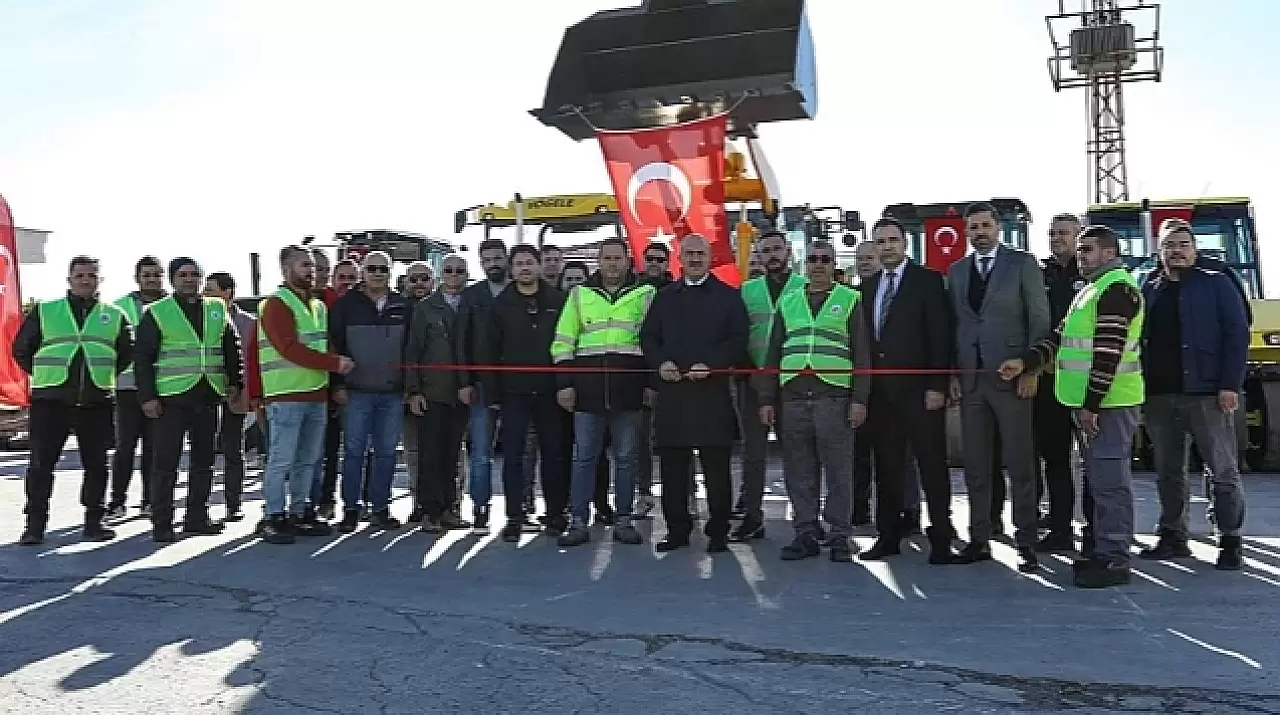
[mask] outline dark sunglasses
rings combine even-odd
[[[661,256],[651,255],[645,257],[646,262],[651,263],[664,263],[668,261],[667,257]]]
[[[466,268],[462,268],[444,267],[441,272],[446,275],[464,275],[468,272]]]
[[[431,281],[431,277],[424,275],[414,275],[407,278],[408,282],[417,283],[427,283]]]
[[[391,269],[387,266],[375,265],[371,265],[369,266],[365,266],[363,270],[367,272],[376,273],[389,273]]]
[[[815,264],[819,263],[824,265],[833,263],[833,257],[826,255],[810,255],[805,258],[807,263]]]

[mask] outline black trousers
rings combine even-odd
[[[111,505],[125,506],[134,469],[134,463],[137,446],[141,440],[142,453],[141,457],[142,505],[150,504],[150,487],[153,468],[153,448],[149,422],[141,410],[137,390],[117,390],[116,395],[115,418],[115,450],[111,465]]]
[[[907,535],[901,533],[905,483],[908,455],[914,455],[918,465],[931,527],[938,531],[955,534],[951,519],[951,491],[948,465],[946,459],[946,410],[925,410],[923,394],[918,397],[887,396],[872,394],[870,410],[877,418],[870,423],[872,440],[874,444],[877,530],[882,538],[899,539]]]
[[[327,419],[325,432],[324,465],[321,480],[320,504],[329,505],[335,504],[342,447],[342,411],[330,409],[327,414]],[[365,503],[369,503],[367,481],[361,492]],[[371,471],[370,464],[367,460],[365,472],[366,476]]]
[[[659,449],[662,490],[662,509],[668,528],[668,538],[688,538],[692,531],[693,520],[689,510],[689,503],[694,447],[667,447]],[[731,473],[731,447],[702,447],[697,449],[703,467],[710,515],[703,532],[710,538],[725,539],[729,531],[733,497]]]
[[[1035,444],[1038,455],[1037,466],[1043,461],[1042,486],[1048,491],[1050,528],[1053,533],[1071,534],[1074,508],[1074,486],[1070,461],[1074,428],[1070,409],[1060,404],[1054,396],[1051,387],[1037,394],[1034,414]]]
[[[436,520],[453,507],[459,496],[458,464],[461,447],[468,425],[469,409],[466,405],[430,402],[425,414],[418,422],[419,435],[418,440],[417,495],[428,518]]]
[[[870,425],[864,424],[855,431],[853,471],[853,509],[852,522],[856,524],[864,522],[871,517],[871,498],[874,468],[873,453],[874,432]]]
[[[225,402],[218,407],[219,427],[219,441],[224,459],[224,498],[227,511],[232,511],[242,506],[245,471],[244,453],[245,447],[244,429],[245,415],[233,412]]]
[[[24,511],[29,526],[43,531],[47,525],[55,470],[69,436],[75,433],[84,476],[81,487],[81,503],[85,511],[85,524],[95,524],[102,520],[108,478],[107,451],[112,436],[114,407],[109,403],[79,407],[52,400],[33,400],[29,412],[30,455],[28,471],[24,483],[27,503]]]
[[[526,436],[531,424],[537,435],[539,450],[539,469],[548,516],[562,514],[568,509],[569,489],[569,471],[572,452],[564,453],[564,411],[551,395],[508,394],[503,396],[501,404],[501,437],[503,449],[503,482],[508,521],[518,522],[524,520],[524,500],[525,484],[523,464]]]
[[[162,414],[151,424],[155,443],[155,469],[151,499],[153,528],[158,531],[172,529],[174,521],[174,493],[185,437],[190,443],[188,474],[188,491],[185,504],[184,524],[197,525],[208,519],[208,501],[212,488],[215,444],[218,417],[216,405],[204,404],[180,397],[175,399],[161,398]]]

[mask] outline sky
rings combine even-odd
[[[22,267],[24,295],[49,298],[64,291],[66,259],[83,252],[101,256],[105,296],[132,290],[132,264],[142,254],[195,257],[208,270],[229,270],[248,285],[250,251],[263,252],[265,285],[275,282],[274,253],[306,235],[378,228],[415,231],[452,241],[455,210],[524,195],[610,191],[598,144],[572,141],[527,115],[540,101],[564,28],[596,11],[640,0],[473,0],[463,3],[390,0],[0,0],[0,187],[21,226],[50,230],[49,265]],[[1088,203],[1085,91],[1053,92],[1045,62],[1051,51],[1043,16],[1057,11],[1058,0],[809,0],[817,58],[820,107],[816,120],[765,125],[760,136],[786,204],[838,205],[874,218],[887,204],[947,202],[1011,196],[1024,199],[1035,217],[1032,248],[1043,255],[1048,217],[1062,211],[1083,212]],[[1165,0],[1161,33],[1167,52],[1165,81],[1127,86],[1130,187],[1133,197],[1249,196],[1255,199],[1268,295],[1280,295],[1280,255],[1265,255],[1267,231],[1280,223],[1280,185],[1271,168],[1280,163],[1280,55],[1271,44],[1280,9],[1276,0]]]

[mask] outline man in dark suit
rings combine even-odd
[[[860,557],[864,560],[879,560],[900,553],[900,542],[909,532],[902,518],[903,492],[910,453],[916,455],[929,513],[930,564],[949,564],[955,556],[950,547],[955,534],[950,515],[950,486],[946,455],[945,408],[948,377],[943,371],[950,367],[953,327],[946,289],[941,274],[907,261],[904,227],[893,217],[879,219],[872,230],[883,269],[863,284],[863,308],[872,327],[872,365],[874,369],[919,370],[926,374],[876,375],[872,381],[870,420],[875,457],[877,543]]]
[[[998,213],[992,205],[978,202],[965,210],[966,234],[975,251],[949,268],[948,282],[956,325],[956,359],[962,375],[951,379],[952,397],[962,401],[961,411],[964,428],[964,466],[971,515],[969,544],[957,558],[962,564],[991,559],[988,542],[992,534],[991,492],[993,485],[993,442],[997,433],[1002,446],[1003,461],[1009,475],[1014,527],[1021,572],[1032,572],[1039,566],[1035,550],[1038,534],[1038,510],[1033,429],[1033,412],[1036,378],[1022,377],[1015,384],[1001,380],[995,371],[1004,360],[1017,358],[1050,333],[1050,312],[1038,261],[1031,253],[999,244],[1001,226]]]

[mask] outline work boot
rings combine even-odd
[[[822,550],[818,540],[809,534],[800,534],[795,536],[791,543],[783,547],[780,552],[780,559],[787,561],[801,560],[818,556]]]
[[[1128,567],[1107,561],[1090,560],[1082,564],[1077,568],[1073,566],[1074,572],[1073,580],[1075,586],[1081,588],[1105,588],[1123,585],[1127,585],[1130,581],[1130,571]]]
[[[1182,558],[1188,558],[1192,556],[1186,538],[1178,536],[1167,530],[1160,533],[1158,544],[1154,547],[1144,549],[1139,552],[1140,558],[1148,560],[1168,560]]]
[[[573,547],[585,544],[590,541],[590,532],[585,522],[575,518],[570,525],[567,531],[556,540],[559,547]]]
[[[1230,571],[1239,570],[1243,568],[1242,537],[1238,536],[1224,536],[1219,537],[1219,554],[1215,566],[1218,570]]]
[[[640,533],[635,527],[631,518],[623,516],[618,518],[616,525],[613,530],[613,539],[618,542],[628,545],[638,545],[644,542]]]
[[[954,532],[949,528],[929,527],[927,533],[930,544],[930,554],[927,562],[932,565],[946,565],[954,563],[957,555],[952,549],[951,544]]]
[[[765,527],[761,520],[751,517],[746,517],[730,535],[729,540],[736,543],[743,543],[755,539],[760,539],[765,537]]]
[[[262,532],[262,537],[265,542],[272,544],[291,544],[295,542],[294,532],[286,516],[282,514],[269,515],[265,520]]]

